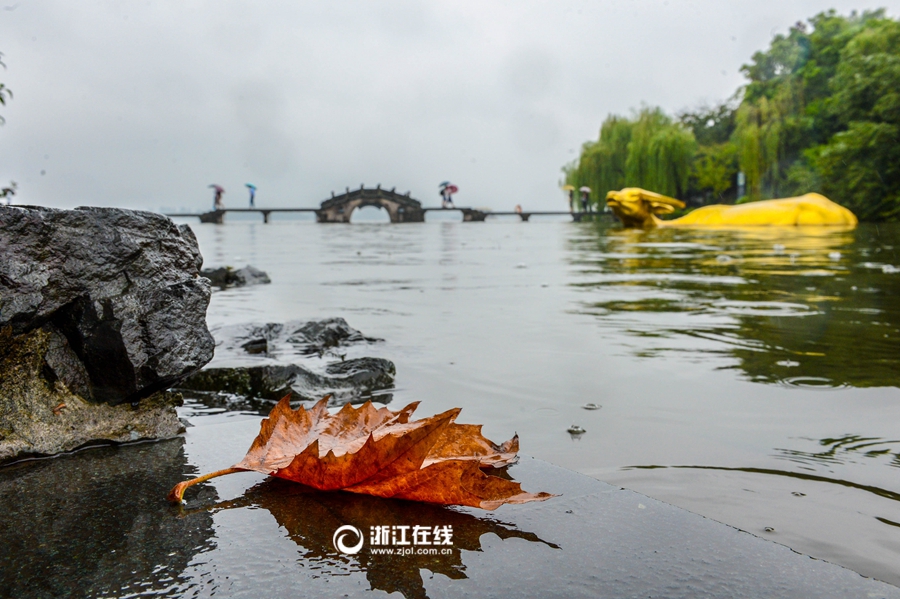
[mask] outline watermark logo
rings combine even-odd
[[[364,542],[364,537],[362,531],[351,525],[343,525],[336,530],[333,536],[333,543],[336,549],[342,553],[350,555],[354,555],[362,549]],[[352,542],[355,540],[359,541],[354,545],[347,545],[346,541]]]
[[[390,526],[370,526],[370,544],[374,546],[419,546],[452,545],[452,526],[448,525],[431,527],[425,526],[394,525]]]
[[[452,555],[453,530],[451,525],[433,526],[409,525],[379,525],[369,527],[369,539],[370,550],[373,555],[395,555],[399,556],[418,555]],[[336,530],[333,536],[333,544],[339,552],[349,555],[354,555],[360,552],[364,543],[364,533],[358,528],[351,525],[343,525]]]

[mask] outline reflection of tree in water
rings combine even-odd
[[[195,555],[212,548],[212,515],[202,514],[186,519],[175,517],[177,510],[162,500],[174,481],[194,472],[186,466],[181,438],[157,443],[94,449],[52,459],[21,463],[0,470],[0,503],[5,509],[0,524],[0,596],[21,598],[69,596],[84,597],[163,593],[180,583],[191,584],[180,576]],[[201,497],[214,498],[211,486],[200,490]]]
[[[398,591],[408,599],[426,597],[420,568],[455,579],[466,579],[465,566],[462,561],[462,551],[481,551],[481,536],[491,532],[502,539],[517,538],[558,548],[531,533],[517,530],[514,526],[489,518],[481,518],[441,506],[338,492],[325,493],[291,482],[270,478],[248,490],[241,498],[217,504],[214,509],[258,507],[268,510],[298,546],[302,557],[325,575],[344,575],[358,571],[365,572],[371,588],[391,593]],[[453,531],[451,551],[449,555],[378,555],[370,552],[369,540],[370,526],[424,525],[430,527],[450,525]],[[345,555],[337,551],[333,544],[333,535],[339,527],[347,524],[355,526],[365,534],[364,548],[357,555]]]
[[[600,295],[600,301],[585,302],[583,311],[595,314],[608,325],[650,342],[635,351],[643,358],[685,349],[684,340],[698,339],[687,351],[716,353],[738,359],[736,366],[752,381],[809,386],[900,386],[900,275],[894,270],[900,262],[900,227],[893,225],[862,225],[854,231],[830,228],[766,228],[710,230],[697,229],[619,230],[599,227],[594,234],[574,239],[575,263],[582,267],[581,279],[575,286]],[[666,347],[664,340],[682,340]]]
[[[811,466],[858,463],[862,460],[883,459],[891,466],[900,468],[900,440],[894,440],[856,435],[846,435],[841,437],[817,440],[807,439],[811,442],[815,442],[821,449],[817,451],[805,451],[794,449],[776,448],[776,457],[804,465]]]

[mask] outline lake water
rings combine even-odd
[[[208,267],[251,264],[270,273],[272,284],[214,292],[208,314],[210,326],[340,317],[378,342],[347,346],[346,357],[376,356],[393,360],[398,372],[389,400],[393,409],[419,400],[418,418],[461,406],[460,423],[483,423],[486,436],[500,442],[519,432],[521,452],[682,507],[900,587],[900,225],[855,228],[624,231],[612,222],[574,223],[550,219],[453,222],[454,214],[438,213],[434,222],[401,225],[367,222],[333,226],[293,220],[202,225],[192,222]],[[398,590],[404,597],[499,595],[498,589],[566,596],[665,594],[688,597],[742,585],[746,596],[768,596],[764,589],[814,578],[833,596],[843,595],[819,562],[774,556],[735,532],[620,490],[584,500],[574,488],[586,486],[527,458],[511,471],[527,490],[562,493],[551,501],[484,512],[342,494],[319,494],[251,472],[218,478],[189,489],[186,506],[170,506],[163,498],[175,482],[237,463],[260,428],[258,411],[190,400],[180,412],[192,425],[182,439],[82,451],[55,459],[22,462],[0,469],[0,596],[41,597],[381,596]],[[335,529],[349,521],[359,526],[394,524],[453,525],[454,545],[447,556],[392,559],[369,553],[340,555],[331,544]],[[582,530],[602,532],[591,552],[582,551]],[[883,588],[858,586],[851,575],[847,587],[890,597]],[[748,552],[737,563],[721,557],[735,549]],[[632,526],[653,517],[652,532]],[[574,424],[587,431],[577,436],[566,431]]]
[[[623,230],[613,223],[574,223],[536,218],[526,224],[514,219],[481,223],[441,222],[401,225],[374,223],[329,226],[297,221],[230,222],[223,226],[193,225],[208,266],[251,264],[268,272],[273,284],[214,293],[208,316],[211,325],[339,316],[364,333],[386,341],[356,351],[393,360],[398,368],[393,405],[421,400],[420,415],[460,406],[462,422],[484,423],[487,437],[502,441],[518,431],[524,453],[663,500],[900,586],[900,226],[862,225],[856,229]],[[574,438],[566,430],[575,423],[587,432]]]

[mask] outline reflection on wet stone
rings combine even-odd
[[[181,574],[195,555],[212,549],[212,515],[203,513],[187,519],[175,517],[177,513],[163,498],[172,481],[196,472],[186,465],[182,438],[167,441],[130,446],[97,448],[54,459],[26,462],[0,469],[0,503],[5,507],[0,526],[3,548],[0,552],[0,596],[21,598],[67,596],[122,596],[137,593],[169,594],[188,581]],[[216,496],[208,485],[199,492],[208,502]]]
[[[262,508],[269,511],[291,540],[297,544],[302,558],[326,576],[364,572],[372,590],[382,590],[388,593],[399,592],[408,599],[427,597],[420,569],[455,579],[467,579],[462,551],[482,551],[481,536],[490,532],[503,540],[516,538],[558,549],[557,545],[544,541],[533,533],[518,530],[513,526],[489,517],[479,517],[453,509],[435,505],[339,492],[327,493],[272,477],[248,490],[242,497],[214,505],[212,511],[239,508]],[[399,556],[372,553],[370,543],[370,527],[397,525],[440,527],[452,526],[452,543],[449,554],[425,555],[415,554]],[[334,549],[333,536],[338,527],[349,524],[362,531],[365,538],[363,549],[356,555],[345,555]]]

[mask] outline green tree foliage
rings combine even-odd
[[[783,135],[785,127],[791,125],[784,121],[789,113],[790,98],[785,98],[783,93],[771,100],[764,96],[753,102],[745,102],[737,109],[735,139],[738,149],[739,163],[747,178],[747,194],[751,200],[760,200],[764,193],[770,197],[777,195],[782,179],[781,165],[785,160],[786,149],[783,144]]]
[[[755,53],[750,64],[741,69],[750,81],[736,114],[737,124],[734,136],[741,169],[746,173],[748,195],[751,200],[821,191],[848,207],[864,220],[900,219],[897,139],[898,118],[891,118],[889,105],[900,107],[897,90],[900,86],[898,23],[886,17],[883,10],[840,16],[830,10],[792,27],[787,35],[776,35],[767,51]]]
[[[693,132],[696,140],[700,146],[718,145],[730,141],[735,128],[735,107],[737,103],[736,97],[716,106],[702,106],[694,111],[684,111],[678,114],[678,120]]]
[[[828,100],[824,110],[844,129],[834,135],[828,143],[811,149],[809,154],[822,179],[824,191],[839,199],[864,220],[900,220],[900,23],[887,19],[879,19],[850,40],[843,49],[837,71],[830,84],[833,94]]]
[[[738,169],[746,174],[747,200],[793,196],[817,190],[852,209],[862,220],[900,220],[900,23],[887,17],[883,9],[841,16],[832,10],[819,14],[774,37],[768,49],[756,52],[742,69],[749,82],[724,104],[680,113],[675,121],[657,109],[644,109],[630,119],[610,116],[604,123],[598,141],[585,144],[579,161],[567,170],[567,181],[601,191],[629,186],[644,187],[697,204],[735,200]]]
[[[736,175],[738,171],[737,146],[731,141],[736,127],[736,96],[728,101],[714,107],[702,106],[694,111],[684,111],[678,115],[679,121],[693,132],[698,144],[698,150],[691,168],[691,176],[687,194],[680,199],[696,204],[704,204],[712,202],[723,202],[734,197],[730,192],[736,188]]]
[[[7,100],[12,98],[12,94],[11,90],[2,83],[0,83],[0,105],[6,106]],[[0,115],[0,124],[3,124],[6,120]],[[0,59],[0,66],[5,68],[5,64]],[[0,56],[2,56],[1,52]]]
[[[603,200],[609,190],[632,186],[648,188],[664,194],[678,197],[686,192],[697,145],[691,130],[667,116],[658,108],[645,108],[630,118],[611,115],[602,124],[598,141],[584,144],[578,162],[564,170],[566,182],[576,187],[587,186],[592,189],[592,202],[597,203]]]
[[[601,195],[605,198],[606,190],[619,189],[625,185],[627,149],[631,140],[632,123],[627,119],[610,115],[602,125],[598,142],[586,142],[583,146],[579,160],[564,170],[566,182],[578,188],[586,185],[592,189],[593,202],[597,202]]]
[[[700,146],[696,158],[692,164],[691,179],[691,188],[705,194],[703,199],[708,200],[710,196],[716,201],[721,202],[725,200],[724,194],[733,187],[735,176],[737,172],[737,146],[729,142],[719,144]]]

